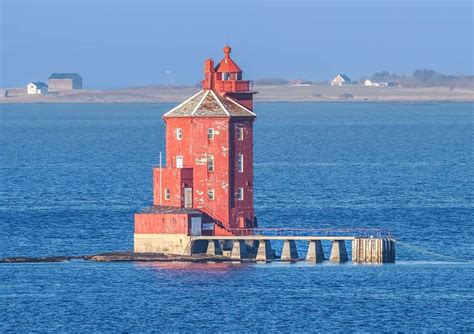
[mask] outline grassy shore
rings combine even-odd
[[[474,100],[474,88],[423,87],[414,88],[394,87],[369,87],[356,85],[337,87],[326,85],[313,85],[309,86],[255,86],[254,90],[259,93],[255,96],[255,101],[285,101],[292,102],[315,101],[376,101],[399,102],[448,101],[470,102]],[[168,102],[181,102],[199,90],[199,88],[183,86],[179,87],[149,86],[147,87],[134,87],[118,89],[88,90],[88,89],[56,93],[51,93],[47,95],[26,95],[26,88],[18,88],[8,89],[8,97],[0,96],[0,103],[145,103]]]

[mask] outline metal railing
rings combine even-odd
[[[265,236],[340,236],[347,236],[371,238],[382,238],[391,237],[391,233],[390,229],[378,228],[304,228],[227,228],[227,230],[235,235],[240,236],[262,235]]]
[[[392,235],[390,228],[229,228],[225,226],[212,208],[204,204],[204,206],[199,208],[209,216],[210,216],[215,224],[237,236],[250,236],[254,235],[273,236],[340,236],[346,236],[366,238],[390,238]]]

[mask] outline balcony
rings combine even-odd
[[[250,91],[253,87],[253,81],[245,80],[230,80],[226,81],[218,80],[215,82],[215,86],[216,90],[223,92],[246,92]]]

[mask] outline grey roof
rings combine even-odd
[[[49,78],[50,79],[82,79],[82,77],[77,73],[52,73]]]
[[[202,212],[196,209],[190,208],[179,207],[167,206],[163,206],[155,205],[157,206],[153,206],[145,208],[141,211],[141,213],[150,214],[202,214]]]
[[[240,104],[234,100],[226,96],[222,97],[211,90],[202,90],[165,114],[164,117],[256,117],[255,113]]]
[[[344,80],[345,81],[351,81],[349,77],[347,75],[343,74],[339,74],[339,76],[341,76]]]
[[[36,82],[32,82],[32,84],[33,84],[38,88],[43,88],[48,87],[48,85],[42,82],[38,81]]]

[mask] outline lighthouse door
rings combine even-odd
[[[191,217],[191,235],[193,236],[197,236],[201,235],[202,225],[201,227],[202,223],[201,217]]]
[[[191,208],[192,206],[192,188],[184,188],[184,204],[185,208]]]

